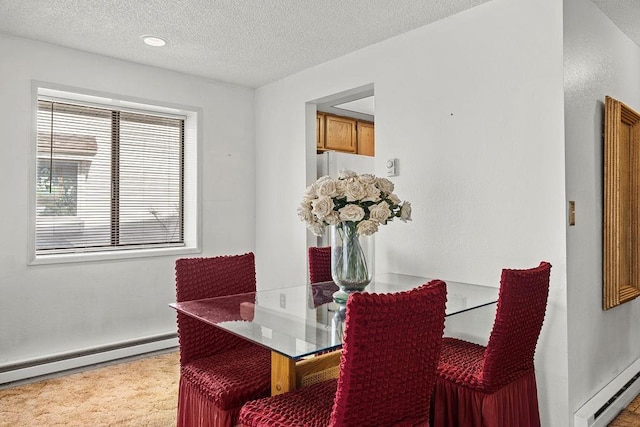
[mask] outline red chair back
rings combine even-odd
[[[348,298],[344,341],[337,390],[331,417],[331,425],[395,425],[400,422],[414,425],[427,421],[431,394],[434,385],[436,368],[440,354],[444,324],[446,284],[439,280],[435,280],[430,283],[409,291],[392,294],[354,293]]]
[[[331,268],[331,247],[308,247],[308,253],[309,269],[310,283],[315,283],[332,281]]]
[[[255,258],[253,252],[241,255],[222,256],[203,258],[184,258],[176,260],[175,266],[176,276],[176,301],[180,302],[256,291]],[[178,312],[177,319],[180,353],[180,363],[184,364],[194,359],[210,356],[219,352],[234,348],[250,345],[247,341],[200,321]]]
[[[495,321],[486,349],[483,365],[483,381],[489,391],[500,387],[514,380],[522,374],[534,369],[534,355],[537,342],[542,326],[546,310],[549,287],[551,264],[542,261],[538,267],[524,270],[506,269],[502,271],[499,296]]]

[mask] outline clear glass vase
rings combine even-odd
[[[357,233],[356,223],[351,221],[345,221],[331,227],[331,265],[332,279],[340,289],[332,296],[335,302],[342,305],[346,303],[349,293],[363,291],[371,281],[373,270],[372,266],[373,252],[373,236],[362,236]]]

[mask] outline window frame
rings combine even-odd
[[[27,180],[29,188],[29,221],[28,264],[33,265],[149,257],[201,253],[201,226],[200,203],[201,198],[200,159],[200,123],[201,109],[183,105],[119,95],[37,81],[32,81],[32,123],[30,143],[31,151],[28,170],[29,176]],[[142,247],[134,249],[105,248],[101,250],[84,250],[80,247],[77,251],[52,254],[36,254],[36,212],[37,172],[37,123],[38,101],[41,97],[103,108],[116,108],[122,111],[143,112],[173,117],[180,116],[184,118],[184,210],[183,214],[184,228],[184,246]]]

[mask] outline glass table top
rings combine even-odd
[[[295,360],[328,350],[341,348],[344,328],[345,308],[333,302],[332,295],[339,288],[332,282],[318,283],[280,288],[214,298],[168,304],[173,308],[180,312],[222,329]],[[454,315],[495,303],[498,297],[498,288],[479,285],[446,281],[447,287],[446,317]],[[430,281],[428,278],[392,273],[375,275],[365,292],[387,293],[412,289]]]

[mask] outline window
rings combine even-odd
[[[193,149],[185,151],[185,123],[188,116],[168,113],[160,106],[157,111],[135,108],[124,108],[113,105],[49,96],[39,91],[37,105],[37,136],[35,190],[35,258],[46,257],[50,255],[100,253],[140,249],[177,248],[185,247],[185,199],[195,198],[195,186],[185,180],[185,159]],[[185,198],[185,188],[193,194]]]

